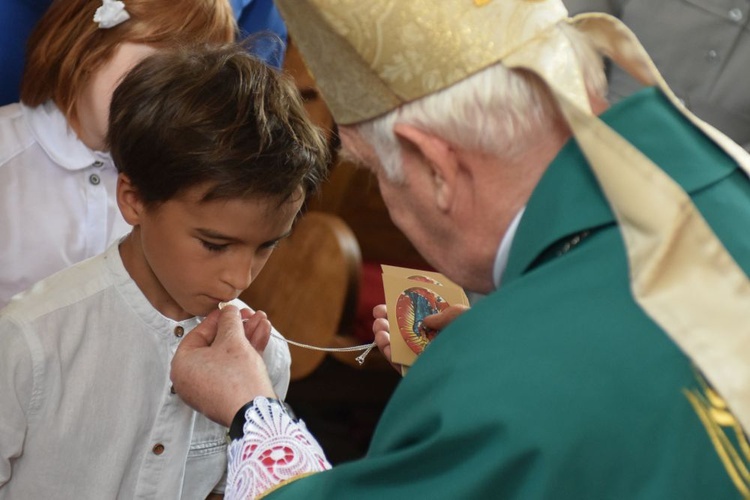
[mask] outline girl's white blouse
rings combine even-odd
[[[77,137],[58,108],[51,101],[32,109],[20,103],[0,107],[0,308],[7,304],[11,297],[39,280],[75,263],[103,252],[114,242],[129,232],[130,226],[121,218],[116,201],[116,186],[117,172],[109,154],[90,150]]]

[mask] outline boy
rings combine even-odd
[[[17,298],[0,313],[0,498],[201,498],[222,490],[227,430],[194,412],[170,390],[169,364],[181,338],[221,302],[235,300],[262,268],[278,241],[288,235],[306,196],[318,186],[327,162],[325,145],[318,131],[309,123],[292,84],[235,45],[159,54],[147,58],[128,74],[112,97],[108,140],[119,172],[117,195],[119,209],[133,231],[104,253],[51,276]],[[268,338],[270,326],[262,313],[245,313],[253,342],[268,343],[263,356],[278,396],[284,397],[289,381],[289,352],[283,340]]]

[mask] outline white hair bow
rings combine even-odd
[[[114,27],[129,19],[130,16],[126,10],[125,5],[122,1],[110,0],[103,0],[102,6],[97,9],[92,20],[99,24],[99,29],[106,29]]]

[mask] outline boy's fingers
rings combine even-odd
[[[267,315],[262,311],[257,311],[252,313],[243,323],[245,332],[249,340],[255,330],[262,321],[267,319]]]
[[[390,332],[390,327],[389,322],[385,319],[381,318],[377,319],[373,322],[373,328],[372,326],[373,333],[377,335],[377,333],[381,331]]]
[[[374,339],[376,344],[379,349],[386,357],[390,362],[390,336],[388,332],[383,330],[376,332]]]
[[[382,318],[387,318],[387,308],[386,304],[379,304],[374,307],[372,312],[373,316],[375,319]]]
[[[254,314],[255,316],[255,311],[248,307],[246,307],[240,310],[240,312],[241,316],[243,320],[249,320]]]
[[[266,313],[262,311],[256,311],[248,320],[244,322],[244,330],[245,336],[251,344],[255,350],[262,353],[267,346],[271,331],[271,324],[267,317]]]
[[[270,321],[263,319],[257,326],[255,330],[248,337],[253,348],[261,354],[267,346],[270,339],[272,327]]]

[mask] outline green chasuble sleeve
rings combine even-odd
[[[486,297],[441,333],[400,383],[381,418],[366,457],[279,487],[268,498],[345,499],[728,499],[741,498],[748,483],[746,437],[735,434],[732,417],[679,348],[637,307],[630,294],[624,245],[614,219],[574,140],[568,143],[552,164],[532,194],[514,240],[502,288]],[[601,118],[651,158],[690,193],[701,212],[746,273],[750,270],[750,183],[733,162],[674,110],[656,89],[646,89],[608,110]]]

